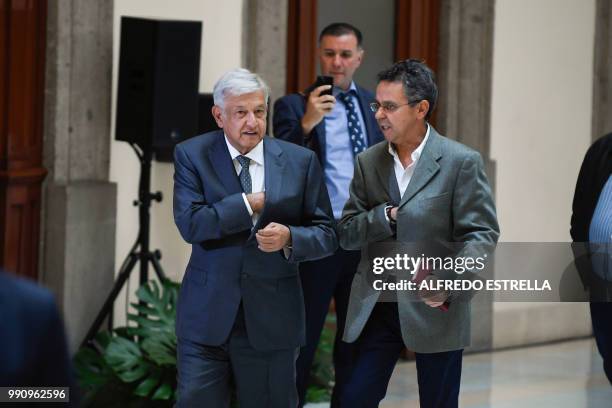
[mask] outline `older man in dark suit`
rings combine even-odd
[[[299,348],[305,340],[303,295],[298,274],[298,262],[324,257],[336,251],[337,243],[329,200],[318,161],[314,153],[302,147],[265,136],[268,88],[258,76],[242,68],[227,72],[215,85],[213,115],[221,130],[199,136],[177,145],[175,152],[174,218],[182,237],[192,245],[192,253],[181,288],[177,314],[179,407],[228,408],[232,378],[235,386],[241,408],[294,407],[298,404],[295,380],[295,361]]]

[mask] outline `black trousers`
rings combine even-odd
[[[300,353],[297,363],[297,385],[300,403],[300,408],[304,405],[310,370],[329,308],[330,302],[333,297],[335,303],[337,330],[334,343],[333,360],[335,375],[335,385],[332,396],[331,408],[339,408],[343,388],[348,378],[356,356],[356,350],[353,344],[346,343],[341,340],[345,324],[351,285],[360,259],[360,251],[347,251],[339,248],[335,254],[320,260],[309,262],[305,262],[300,265],[300,276],[304,295],[306,318],[306,345],[300,349]]]
[[[353,370],[350,378],[344,389],[341,406],[348,408],[376,408],[385,396],[388,384],[397,361],[404,346],[401,334],[397,303],[391,302],[378,302],[375,307],[359,339],[359,356]],[[416,353],[416,362],[420,404],[421,408],[457,408],[459,395],[463,349],[436,353]]]
[[[178,339],[177,361],[178,375],[178,408],[229,408],[232,385],[234,383],[240,408],[295,408],[298,403],[295,381],[295,362],[299,349],[264,351],[256,350],[250,345],[244,319],[243,309],[241,305],[229,339],[221,346],[209,346]]]

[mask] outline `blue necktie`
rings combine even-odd
[[[252,190],[252,183],[251,176],[249,171],[249,167],[251,159],[245,156],[240,155],[235,158],[241,164],[241,170],[239,174],[240,183],[243,189],[244,193],[251,194]]]
[[[338,99],[345,104],[347,115],[347,121],[349,134],[354,156],[365,150],[366,146],[363,134],[352,95],[356,95],[354,90],[351,90],[346,93],[338,93]]]

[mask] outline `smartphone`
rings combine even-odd
[[[333,77],[329,76],[317,76],[316,81],[311,85],[304,91],[304,95],[308,96],[314,89],[320,86],[325,85],[331,85],[333,88]],[[330,89],[322,91],[320,95],[332,95],[332,88],[330,88]]]

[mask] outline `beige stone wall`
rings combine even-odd
[[[574,188],[582,159],[591,141],[595,0],[496,0],[495,16],[491,125],[491,156],[497,165],[496,186],[498,215],[502,232],[501,241],[545,242],[570,241],[569,226]],[[550,341],[590,334],[590,321],[587,304],[515,303],[494,303],[493,346],[497,348]]]
[[[569,224],[573,194],[579,168],[585,152],[590,144],[591,132],[595,0],[496,0],[495,19],[491,127],[491,155],[497,164],[497,205],[503,241],[569,241]]]

